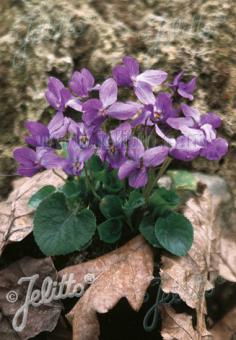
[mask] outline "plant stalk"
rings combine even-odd
[[[148,198],[153,189],[153,188],[158,181],[163,175],[167,169],[170,164],[172,160],[170,157],[167,157],[163,164],[162,165],[157,175],[154,179],[153,181],[149,181],[149,182],[146,189],[144,193],[144,197],[147,202],[147,200]]]
[[[94,188],[89,175],[88,172],[86,165],[84,166],[85,174],[87,182],[88,185],[95,198],[98,198],[96,199],[101,200],[101,198],[96,192]]]

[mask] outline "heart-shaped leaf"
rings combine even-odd
[[[154,214],[155,215],[162,215],[167,212],[165,211],[171,210],[176,208],[180,202],[179,196],[177,195],[175,191],[164,189],[166,188],[157,188],[159,189],[155,190],[151,196],[148,201],[148,205],[150,209]]]
[[[127,216],[131,216],[135,209],[136,209],[142,206],[145,202],[143,195],[137,190],[134,190],[130,193],[128,201],[124,204],[124,209]]]
[[[186,255],[192,244],[193,240],[193,228],[191,222],[183,215],[175,212],[171,212],[165,217],[159,217],[156,222],[155,227],[155,234],[158,240],[162,247],[169,251],[173,254],[178,256],[182,256]]]
[[[43,200],[47,197],[54,192],[55,192],[56,188],[55,187],[51,185],[48,185],[43,187],[39,190],[33,195],[31,197],[28,203],[29,207],[32,208],[36,209]]]
[[[147,241],[153,246],[159,248],[161,248],[161,246],[157,239],[156,235],[155,234],[155,222],[154,222],[152,217],[150,216],[145,216],[142,220],[140,224],[139,229],[140,232]]]
[[[100,205],[100,210],[104,216],[105,217],[108,219],[115,217],[122,216],[123,214],[122,203],[119,197],[114,195],[107,195],[101,200]]]
[[[98,226],[98,231],[100,239],[105,242],[109,243],[113,243],[119,240],[121,236],[122,230],[122,222],[121,220],[116,218],[112,218],[104,222]]]
[[[34,227],[33,231],[36,242],[43,253],[50,256],[55,255],[62,255],[70,253],[74,251],[79,250],[83,247],[90,241],[94,234],[96,229],[96,220],[92,211],[85,209],[76,214],[72,213],[67,207],[65,195],[62,193],[58,192],[51,195],[47,198],[43,200],[36,211],[34,218]]]

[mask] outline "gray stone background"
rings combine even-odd
[[[181,69],[185,69],[187,75],[198,75],[198,88],[195,103],[202,111],[213,110],[221,115],[224,123],[220,133],[230,141],[230,152],[224,160],[219,162],[209,162],[205,160],[196,160],[192,165],[195,170],[222,175],[226,180],[235,199],[234,206],[236,207],[236,57],[236,0],[171,0],[111,0],[107,1],[97,0],[1,0],[0,7],[0,174],[14,174],[15,164],[11,156],[13,148],[22,143],[24,133],[23,126],[26,119],[37,119],[46,118],[51,113],[44,98],[48,75],[54,75],[67,82],[73,70],[86,66],[94,73],[98,80],[103,79],[111,71],[111,67],[121,60],[122,56],[129,54],[138,58],[144,67],[157,67],[165,69],[172,75]],[[12,177],[0,176],[0,196],[4,197],[9,191]]]

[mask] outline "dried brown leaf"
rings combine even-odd
[[[146,290],[150,283],[153,277],[153,254],[151,248],[140,235],[126,245],[93,261],[94,267],[92,265],[92,261],[89,261],[87,268],[85,264],[78,265],[78,269],[72,268],[78,273],[76,277],[80,279],[82,275],[86,274],[89,268],[90,273],[99,274],[95,282],[88,289],[69,314],[68,317],[73,323],[73,340],[94,340],[98,339],[100,331],[96,313],[106,313],[116,305],[121,298],[125,297],[135,311],[138,311],[142,305]]]
[[[109,253],[89,261],[67,267],[62,270],[58,273],[61,279],[65,274],[68,278],[68,275],[73,274],[74,279],[79,283],[83,283],[84,279],[87,274],[92,274],[95,278],[101,273],[106,271],[114,264],[121,261],[125,260],[130,252],[137,250],[144,245],[145,241],[141,235],[139,235],[128,242],[123,246],[110,252]]]
[[[217,322],[211,330],[212,335],[214,340],[219,340],[226,339],[224,340],[233,339],[233,336],[236,336],[236,308],[235,308],[232,310],[223,317],[225,318],[221,319],[218,323]]]
[[[185,313],[176,313],[174,309],[167,305],[163,305],[161,308],[162,320],[163,318],[162,325],[162,329],[161,334],[164,340],[174,340],[172,339],[181,340],[194,340],[199,339],[198,335],[192,324],[192,317]],[[211,334],[204,328],[200,339],[208,340],[212,339]]]
[[[170,306],[164,305],[161,308],[162,319],[163,319],[162,325],[162,329],[161,334],[164,340],[174,340],[172,339],[181,340],[192,340],[197,339],[197,335],[195,330],[193,329],[192,322],[192,317],[189,315],[185,313],[181,313],[177,314]]]
[[[219,262],[219,245],[220,237],[219,218],[217,212],[220,201],[212,197],[206,189],[204,193],[200,198],[193,198],[188,201],[184,212],[185,216],[191,221],[194,229],[194,241],[192,246],[187,255],[179,258],[166,254],[162,258],[162,267],[161,271],[162,289],[167,293],[177,293],[191,308],[195,308],[197,312],[197,329],[199,337],[204,333],[205,328],[204,313],[206,313],[205,296],[205,291],[212,287],[212,283],[218,274]]]
[[[18,242],[25,238],[32,230],[32,215],[33,209],[29,208],[28,203],[30,197],[42,187],[45,185],[51,185],[58,186],[63,184],[63,180],[55,174],[50,170],[38,174],[31,178],[15,180],[14,185],[14,189],[6,201],[0,203],[0,255],[7,244],[11,242]]]
[[[12,321],[16,313],[24,304],[26,299],[29,282],[28,281],[19,285],[18,280],[23,277],[30,277],[39,273],[39,277],[36,281],[33,289],[40,289],[43,281],[47,277],[51,277],[54,282],[57,278],[57,273],[52,262],[51,258],[40,259],[38,260],[27,257],[16,262],[1,271],[0,272],[1,281],[0,286],[0,308],[1,312],[0,319],[1,317],[0,340],[19,339],[26,340],[44,331],[52,331],[56,326],[61,313],[62,307],[61,303],[57,301],[52,301],[51,303],[43,304],[37,307],[30,306],[29,309],[26,325],[24,329],[20,332],[15,331],[12,326]],[[17,294],[18,298],[14,303],[8,301],[7,297],[9,293],[14,291]]]
[[[232,282],[236,282],[236,237],[235,232],[226,232],[228,233],[223,233],[223,234],[220,241],[220,255],[219,272],[220,276],[221,276],[225,279]]]
[[[220,246],[220,257],[219,272],[220,276],[231,282],[236,282],[236,222],[235,224],[236,218],[236,210],[230,206],[231,210],[230,214],[227,214],[227,221],[222,220],[222,232]]]

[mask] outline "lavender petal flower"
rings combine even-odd
[[[167,156],[168,156],[169,148],[164,146],[156,147],[149,149],[145,151],[144,147],[141,141],[137,137],[133,137],[129,139],[128,150],[128,155],[131,159],[124,162],[121,166],[118,172],[119,179],[124,179],[125,177],[129,177],[129,185],[135,188],[139,188],[145,186],[148,180],[148,168],[157,166],[163,163]]]
[[[27,136],[25,139],[25,141],[26,143],[35,147],[42,146],[47,146],[50,138],[49,130],[46,126],[41,123],[32,121],[27,121],[25,125],[25,126],[31,134],[31,136]]]
[[[24,176],[31,177],[38,172],[43,169],[41,162],[42,157],[45,152],[47,152],[47,149],[41,148],[36,148],[36,151],[30,148],[26,147],[15,149],[13,154],[15,159],[19,164],[19,166],[17,170],[17,172],[20,176]]]
[[[85,68],[83,68],[80,73],[77,71],[73,73],[72,77],[69,83],[69,85],[72,91],[78,96],[84,98],[88,97],[90,91],[92,91],[94,86],[95,81],[93,76],[89,70]]]
[[[196,77],[192,78],[188,83],[185,83],[181,81],[183,75],[183,71],[182,71],[174,78],[173,83],[169,84],[170,87],[177,91],[179,95],[190,100],[193,100],[193,93],[196,87]]]
[[[84,166],[84,163],[93,155],[95,150],[93,146],[83,149],[81,149],[79,145],[72,139],[71,139],[68,144],[68,158],[65,163],[64,167],[64,171],[69,175],[80,175],[83,170]]]
[[[71,98],[71,94],[68,89],[66,89],[62,83],[58,79],[54,77],[50,77],[49,79],[47,92],[46,90],[45,94],[46,98],[49,104],[54,108],[58,110],[63,111],[64,110],[67,103]]]
[[[140,107],[140,104],[132,102],[125,103],[119,102],[114,103],[116,104],[111,105],[109,109],[108,110],[108,115],[113,118],[120,120],[124,120],[131,119],[138,111]]]
[[[164,161],[167,157],[169,152],[169,148],[166,146],[157,146],[159,147],[154,147],[149,149],[145,151],[143,157],[144,165],[147,167],[155,167],[163,163]]]
[[[216,161],[216,160],[220,160],[228,151],[228,144],[226,140],[222,138],[216,138],[207,144],[206,147],[201,150],[200,155],[201,156],[209,160]]]
[[[208,112],[210,113],[207,113],[201,116],[200,123],[201,125],[208,124],[212,125],[212,127],[217,128],[219,128],[220,127],[222,122],[220,117],[216,114],[212,112]]]
[[[82,107],[82,109],[84,112],[82,118],[84,122],[87,126],[92,125],[98,125],[102,123],[108,114],[108,110],[109,106],[110,106],[116,102],[117,98],[117,93],[118,91],[116,82],[111,78],[109,78],[102,84],[99,90],[99,98],[101,99],[90,99],[85,102]]]

